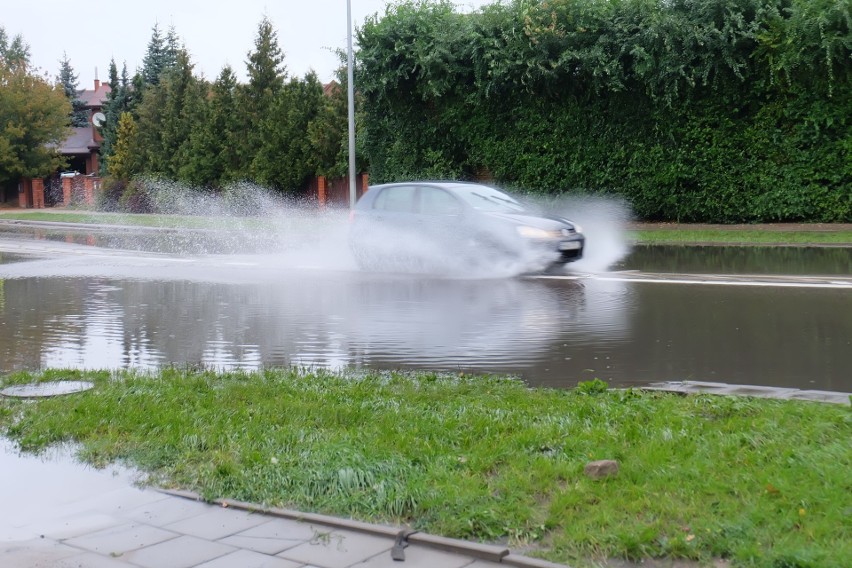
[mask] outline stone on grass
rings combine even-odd
[[[599,460],[588,463],[583,470],[585,474],[593,479],[600,479],[612,476],[618,473],[619,469],[619,465],[617,461],[613,460]]]

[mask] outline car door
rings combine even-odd
[[[375,198],[370,216],[373,229],[381,239],[393,239],[399,236],[409,233],[417,222],[416,205],[416,187],[412,185],[394,185],[379,189],[380,193]]]
[[[448,191],[439,187],[424,185],[418,187],[416,204],[417,204],[418,219],[423,235],[435,243],[441,250],[446,251],[446,246],[453,246],[465,237],[464,206],[458,198]]]

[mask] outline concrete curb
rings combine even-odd
[[[793,388],[775,387],[696,381],[671,381],[655,383],[639,387],[642,390],[647,390],[686,394],[708,394],[732,396],[742,396],[783,400],[795,400],[849,405],[852,394],[834,391],[804,390]]]
[[[564,565],[511,553],[509,548],[497,545],[491,545],[455,539],[414,531],[408,536],[407,541],[411,544],[415,544],[520,568],[571,568]],[[348,519],[281,508],[267,507],[251,503],[217,498],[210,503],[233,509],[303,522],[323,525],[329,527],[358,532],[369,535],[395,539],[405,528],[374,524]],[[191,491],[163,489],[156,489],[161,493],[194,501],[207,502],[199,495]]]

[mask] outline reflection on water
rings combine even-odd
[[[852,294],[847,290],[812,290],[800,288],[706,286],[684,286],[668,284],[638,283],[632,288],[628,341],[617,345],[602,345],[580,352],[585,362],[579,378],[606,377],[618,383],[639,383],[655,380],[696,380],[852,392]]]
[[[852,391],[852,297],[848,290],[726,287],[582,280],[448,280],[338,272],[289,272],[256,283],[211,281],[82,277],[22,277],[4,281],[0,298],[0,371],[54,367],[101,368],[199,364],[219,368],[295,365],[326,367],[417,368],[518,373],[532,384],[566,387],[595,377],[619,384],[688,379]]]
[[[630,254],[615,266],[614,270],[640,270],[648,272],[703,274],[834,275],[852,275],[852,248],[830,247],[698,246],[671,246],[637,245],[632,249]]]
[[[624,326],[617,314],[608,316],[601,312],[619,306],[622,298],[599,293],[590,305],[583,285],[555,286],[546,282],[510,280],[482,281],[423,280],[414,278],[357,278],[323,274],[257,285],[241,285],[179,281],[112,281],[101,279],[39,278],[6,281],[6,300],[0,319],[0,369],[58,366],[87,367],[154,367],[165,364],[199,363],[217,367],[251,367],[293,364],[330,367],[365,364],[491,370],[522,369],[548,349],[553,339],[570,329],[584,341],[596,337],[617,337]]]

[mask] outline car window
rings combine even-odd
[[[462,206],[458,199],[445,190],[438,188],[425,186],[420,188],[420,212],[429,215],[455,215],[460,214],[462,210]]]
[[[460,184],[453,187],[454,191],[463,199],[477,210],[495,212],[517,213],[524,210],[523,206],[512,197],[496,189],[486,186],[473,184],[465,185]]]
[[[380,194],[376,198],[374,204],[374,209],[399,212],[413,212],[414,208],[414,202],[415,188],[411,186],[395,186],[382,189]]]

